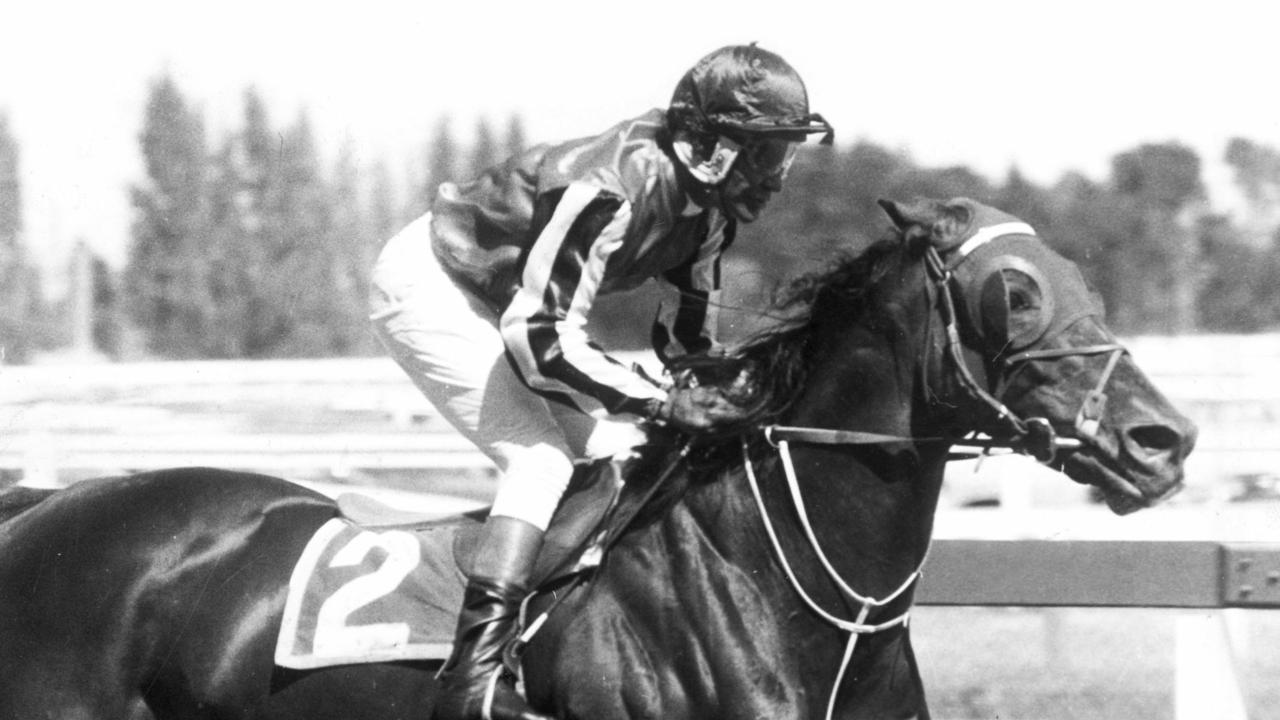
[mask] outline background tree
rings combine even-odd
[[[992,201],[993,205],[1022,219],[1035,228],[1049,228],[1053,222],[1053,203],[1049,193],[1026,178],[1017,168],[1013,167],[1008,172],[1003,183],[996,191]]]
[[[22,195],[20,177],[20,154],[18,144],[11,131],[7,114],[0,112],[0,363],[20,363],[28,361],[40,346],[48,330],[38,319],[46,316],[43,310],[38,278],[35,268],[31,265],[23,239]]]
[[[367,330],[367,300],[369,288],[368,277],[382,240],[382,229],[372,224],[366,217],[373,206],[362,198],[360,168],[356,161],[354,146],[349,141],[342,146],[332,173],[332,181],[329,189],[331,214],[325,251],[329,255],[330,271],[334,282],[332,303],[335,316],[330,319],[331,329],[328,354],[343,355],[368,355],[377,350],[372,336]]]
[[[1112,181],[1114,188],[1132,207],[1136,221],[1133,238],[1124,255],[1134,263],[1130,266],[1145,270],[1130,286],[1135,291],[1124,298],[1125,304],[1139,313],[1140,323],[1170,333],[1184,333],[1194,330],[1196,322],[1196,300],[1200,277],[1196,223],[1205,196],[1199,157],[1192,149],[1175,142],[1159,144],[1145,144],[1115,157],[1112,162]]]
[[[1226,215],[1210,215],[1202,221],[1200,230],[1201,254],[1205,268],[1198,305],[1200,325],[1219,331],[1244,333],[1264,331],[1280,327],[1280,286],[1274,281],[1280,270],[1280,241],[1260,247],[1249,231],[1232,224]]]
[[[396,185],[385,161],[378,159],[373,164],[368,173],[368,188],[367,210],[364,216],[368,234],[373,239],[374,245],[374,256],[384,242],[391,237],[413,218],[402,218],[398,212]],[[372,268],[373,257],[365,267]]]
[[[91,339],[95,348],[109,357],[120,358],[123,349],[124,323],[120,315],[119,294],[116,284],[116,277],[109,264],[99,254],[94,254],[91,261],[90,276],[90,305],[92,309],[91,326]]]
[[[1242,138],[1235,137],[1228,142],[1223,159],[1233,171],[1234,180],[1246,203],[1240,229],[1244,234],[1244,241],[1258,248],[1268,246],[1280,225],[1280,150]]]
[[[128,268],[125,279],[128,314],[133,321],[147,328],[147,350],[169,357],[202,357],[201,339],[207,331],[202,312],[207,305],[205,283],[211,272],[205,260],[204,235],[206,220],[204,198],[206,164],[205,133],[202,118],[191,108],[171,77],[165,74],[151,84],[139,140],[146,180],[131,190],[134,218]]]
[[[354,145],[343,145],[332,162],[322,156],[304,111],[289,127],[274,127],[262,97],[251,87],[245,91],[242,125],[219,140],[215,154],[206,155],[203,123],[170,79],[160,78],[151,87],[140,140],[147,180],[134,189],[134,238],[124,284],[99,283],[104,309],[116,290],[151,352],[173,357],[314,357],[379,352],[365,328],[368,276],[380,244],[425,210],[441,181],[466,181],[474,171],[522,151],[526,141],[520,117],[512,114],[500,141],[486,120],[479,120],[470,146],[455,142],[447,116],[433,124],[425,160],[413,165],[417,178],[398,184],[384,161],[362,166]],[[728,289],[722,314],[726,339],[736,340],[776,321],[769,313],[776,290],[798,274],[819,268],[884,236],[888,224],[877,200],[966,196],[1001,207],[1035,225],[1045,239],[1077,263],[1108,304],[1113,326],[1123,333],[1180,332],[1193,328],[1263,330],[1280,326],[1280,294],[1270,279],[1280,271],[1280,236],[1268,213],[1280,213],[1280,153],[1262,145],[1235,138],[1225,153],[1247,205],[1245,219],[1208,214],[1198,156],[1178,143],[1140,145],[1113,158],[1111,176],[1101,183],[1071,172],[1051,186],[1038,186],[1014,167],[996,184],[966,166],[924,167],[905,152],[862,141],[843,148],[805,144],[783,192],[757,223],[742,225],[724,263]],[[677,301],[651,282],[632,293],[604,298],[592,319],[592,334],[608,348],[644,348],[658,303]],[[99,344],[128,346],[126,329],[102,329]],[[0,133],[0,194],[4,191],[5,158],[14,154]],[[0,209],[0,231],[13,225]]]
[[[346,330],[341,320],[349,315],[339,307],[342,299],[337,290],[346,279],[332,227],[334,218],[333,195],[325,182],[309,121],[304,113],[282,133],[258,239],[262,246],[264,263],[256,275],[260,283],[254,292],[261,300],[255,324],[260,334],[254,338],[251,354],[257,357],[320,357],[344,352],[348,346],[341,337]]]
[[[445,115],[437,121],[427,150],[425,166],[426,170],[425,177],[415,191],[411,193],[407,210],[408,217],[415,218],[427,211],[435,197],[438,186],[444,181],[457,181],[464,170],[460,150],[451,130],[450,118]]]

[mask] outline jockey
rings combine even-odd
[[[501,649],[511,635],[547,525],[571,477],[575,459],[623,458],[646,439],[638,421],[653,421],[690,433],[711,431],[734,418],[678,389],[669,391],[607,356],[586,334],[587,320],[598,295],[633,288],[651,278],[662,278],[680,291],[681,303],[653,328],[660,352],[670,355],[714,348],[721,255],[733,240],[737,222],[753,222],[782,183],[801,141],[818,132],[830,143],[832,128],[809,108],[805,85],[783,58],[753,45],[724,47],[704,57],[680,79],[667,110],[655,109],[591,137],[532,148],[466,184],[442,183],[430,211],[386,242],[373,272],[371,320],[384,346],[441,414],[497,464],[502,476],[468,578],[453,654],[446,666],[435,718],[536,718],[501,672]]]

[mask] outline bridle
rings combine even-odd
[[[954,295],[959,289],[955,281],[955,272],[977,248],[997,238],[1015,234],[1035,237],[1034,230],[1024,222],[998,224],[983,228],[954,250],[951,262],[945,262],[938,250],[931,245],[926,249],[925,262],[928,274],[935,288],[936,305],[944,323],[947,355],[955,368],[962,387],[971,397],[990,408],[1011,433],[1009,437],[973,441],[989,447],[1004,447],[1027,454],[1046,465],[1052,463],[1059,451],[1080,449],[1083,440],[1094,440],[1099,432],[1107,401],[1106,386],[1126,349],[1118,343],[1105,343],[1071,347],[1025,350],[1004,358],[1001,363],[1001,378],[1008,378],[1021,363],[1072,356],[1108,354],[1107,363],[1094,388],[1087,393],[1074,420],[1075,438],[1060,438],[1049,419],[1041,417],[1021,418],[976,380],[964,356]],[[1038,338],[1039,343],[1052,338]]]
[[[1029,225],[1019,222],[985,226],[953,251],[949,264],[931,244],[924,253],[928,279],[932,284],[930,319],[935,307],[943,322],[946,341],[945,351],[966,393],[992,410],[1010,433],[1006,436],[987,439],[969,438],[962,442],[987,447],[1002,447],[1030,455],[1042,463],[1051,463],[1059,451],[1080,449],[1083,440],[1097,437],[1107,400],[1105,389],[1121,357],[1128,351],[1116,342],[1064,348],[1022,350],[1002,360],[1002,378],[1008,378],[1021,363],[1070,356],[1108,354],[1107,364],[1095,387],[1087,394],[1073,422],[1077,438],[1060,438],[1047,417],[1022,418],[1010,409],[995,395],[976,380],[964,356],[954,294],[960,291],[954,272],[977,248],[996,238],[1011,234],[1036,235]],[[744,469],[772,548],[795,592],[819,618],[850,635],[827,704],[826,719],[832,718],[839,691],[860,636],[909,624],[910,603],[902,613],[884,622],[867,623],[871,612],[901,598],[922,576],[928,549],[915,570],[893,592],[879,599],[855,591],[832,566],[819,542],[808,518],[790,450],[791,442],[830,446],[953,441],[943,437],[906,437],[853,430],[771,425],[762,429],[766,442],[778,451],[793,507],[811,550],[837,589],[860,608],[853,620],[839,618],[826,611],[808,594],[793,570],[775,530],[756,475],[747,438],[741,439]],[[925,340],[932,347],[928,331]]]

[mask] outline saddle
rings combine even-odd
[[[293,568],[276,648],[276,665],[296,669],[311,669],[343,664],[415,660],[443,660],[449,656],[465,582],[488,509],[443,517],[404,512],[363,496],[345,495],[338,500],[339,514],[318,529]],[[550,523],[532,577],[533,588],[545,589],[571,579],[581,581],[584,571],[595,566],[610,543],[648,506],[665,473],[644,492],[622,494],[622,473],[646,479],[655,459],[663,461],[672,454],[664,449],[620,468],[609,460],[579,465]]]
[[[579,463],[547,529],[532,578],[533,587],[539,587],[551,583],[575,569],[581,556],[598,537],[612,508],[616,505],[623,484],[620,467],[609,460]],[[451,552],[458,570],[464,575],[469,575],[480,531],[490,508],[485,508],[461,514],[443,516],[399,510],[368,496],[346,492],[337,498],[340,514],[358,526],[369,529],[395,528],[412,531],[430,531],[453,527],[453,533],[431,533],[440,537],[451,536]]]

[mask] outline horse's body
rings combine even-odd
[[[920,238],[930,238],[944,259],[966,227],[957,215],[981,216],[982,206],[890,207],[903,239],[808,284],[809,320],[745,349],[732,366],[755,376],[762,416],[788,426],[892,434],[886,443],[858,444],[847,435],[775,435],[776,447],[756,433],[695,453],[622,535],[597,571],[551,614],[524,654],[525,685],[532,705],[566,718],[927,718],[928,712],[905,621],[916,572],[926,555],[948,447],[962,432],[1014,422],[1019,444],[1036,445],[1029,423],[999,418],[951,366],[963,355],[1009,412],[1079,436],[1084,447],[1063,463],[1076,480],[1098,484],[1118,512],[1150,504],[1176,487],[1196,433],[1115,347],[1096,312],[1076,306],[1077,290],[1058,292],[1056,314],[1032,342],[1022,343],[1027,311],[1006,280],[1003,313],[991,309],[985,293],[976,302],[1011,328],[993,350],[996,320],[959,313],[966,347],[949,356],[940,301],[951,279],[933,283]],[[383,663],[304,671],[273,668],[272,655],[291,564],[315,529],[337,511],[330,501],[290,484],[260,476],[195,469],[84,483],[46,500],[0,524],[0,718],[418,718],[428,716],[435,688],[432,663]],[[1040,353],[1002,370],[998,358],[1011,346]],[[1079,410],[1104,385],[1112,399],[1103,409]],[[751,485],[754,479],[776,535],[777,554]],[[645,492],[646,478],[632,478],[623,498]]]

